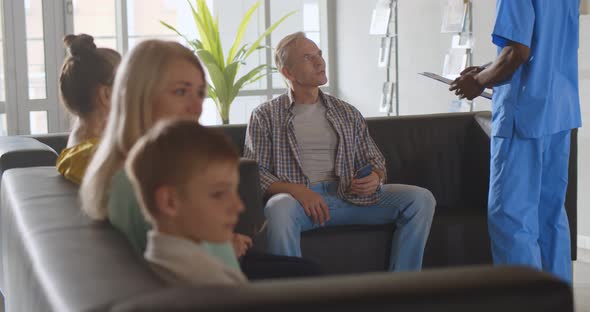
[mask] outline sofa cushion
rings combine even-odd
[[[390,256],[392,236],[395,229],[394,223],[386,225],[350,225],[329,227],[303,232],[301,241],[302,253],[305,257],[320,263],[330,265],[323,267],[328,274],[338,274],[383,271],[387,270]],[[423,268],[435,268],[492,263],[486,215],[467,210],[444,208],[439,206],[434,218],[429,239],[424,253]],[[326,252],[326,246],[330,246],[330,252]]]
[[[479,209],[455,209],[443,207],[439,205],[435,213],[428,242],[425,248],[423,263],[424,268],[454,267],[458,266],[484,264],[492,264],[492,259],[487,224],[487,214]]]

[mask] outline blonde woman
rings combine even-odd
[[[157,121],[165,119],[189,119],[197,122],[201,114],[207,86],[203,67],[193,52],[178,43],[156,40],[148,40],[139,44],[127,54],[116,76],[112,99],[112,107],[103,138],[88,169],[80,190],[83,211],[93,219],[102,220],[107,219],[126,236],[136,251],[141,253],[145,251],[149,226],[142,215],[132,187],[123,169],[123,165],[128,153],[141,136],[147,132]],[[242,266],[246,274],[251,278],[310,275],[320,272],[314,265],[302,260],[288,257],[280,257],[244,255],[253,242],[247,237],[235,233],[233,243],[221,244],[204,244],[204,249],[230,267],[239,268],[237,257],[242,256]]]
[[[66,178],[79,185],[87,166],[93,154],[104,129],[110,107],[110,97],[116,70],[121,60],[120,54],[114,50],[106,48],[96,48],[93,37],[86,34],[74,35],[70,34],[63,39],[68,54],[63,64],[59,81],[59,89],[61,102],[69,113],[74,117],[74,125],[68,139],[67,148],[62,151],[56,163],[57,170]]]

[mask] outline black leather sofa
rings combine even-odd
[[[438,201],[430,237],[424,254],[424,268],[485,264],[491,264],[491,257],[487,224],[487,203],[489,176],[489,138],[491,127],[491,112],[479,112],[387,118],[368,118],[367,122],[371,135],[387,160],[388,183],[400,183],[416,185],[429,189]],[[320,263],[330,263],[324,268],[330,273],[353,273],[386,270],[394,225],[372,226],[349,225],[315,230],[304,233],[302,237],[302,251],[305,256]],[[246,182],[241,184],[241,195],[248,208],[237,231],[249,235],[254,235],[261,227],[264,219],[261,196],[255,189],[258,179],[257,175],[252,175],[255,165],[242,162],[241,175]],[[571,229],[572,259],[576,259],[577,243],[577,130],[572,135],[568,191],[565,204]],[[246,125],[230,125],[218,127],[243,151]],[[67,143],[67,133],[34,137],[59,152]],[[263,249],[265,244],[264,233],[256,236],[257,248]],[[325,246],[333,246],[327,253]]]
[[[489,176],[490,112],[481,112],[387,118],[369,118],[367,122],[371,135],[387,160],[388,183],[399,183],[417,185],[430,190],[438,201],[430,236],[424,255],[424,268],[431,268],[492,263],[487,225],[487,203]],[[375,226],[363,226],[351,225],[314,230],[302,234],[302,251],[304,256],[328,265],[325,269],[332,273],[346,273],[379,271],[387,269],[393,225]],[[568,193],[566,204],[571,230],[572,250],[572,259],[576,259],[577,167],[577,134],[575,130],[572,136]],[[221,127],[231,138],[235,144],[243,149],[246,127],[242,125]],[[259,238],[263,246],[264,237]]]
[[[0,223],[3,277],[1,286],[9,311],[107,311],[191,310],[208,311],[293,311],[303,309],[335,311],[367,310],[435,311],[573,311],[570,287],[547,275],[527,269],[476,267],[403,274],[373,273],[360,275],[284,281],[260,282],[236,289],[166,289],[128,245],[123,236],[106,223],[94,223],[80,212],[76,186],[66,181],[49,165],[57,155],[40,142],[46,142],[58,152],[65,146],[65,135],[51,135],[18,142],[0,141],[0,167],[3,171],[0,196]],[[368,123],[372,135],[387,158],[390,182],[416,184],[430,189],[438,200],[438,207],[425,257],[425,267],[442,267],[490,263],[489,245],[485,223],[489,142],[486,131],[490,115],[471,113],[370,119]],[[305,256],[317,260],[332,273],[350,273],[385,270],[392,226],[344,226],[306,232],[302,243]],[[262,198],[258,192],[256,163],[243,160],[240,192],[248,208],[237,230],[251,236],[263,223]],[[239,146],[245,134],[245,126],[227,126],[222,128]],[[569,197],[568,212],[576,209]],[[575,174],[570,176],[570,189],[575,183]],[[22,159],[36,159],[28,163]]]

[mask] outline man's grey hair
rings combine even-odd
[[[281,40],[276,47],[275,52],[275,63],[279,71],[281,71],[283,67],[287,64],[289,52],[290,45],[295,41],[299,39],[305,39],[307,38],[304,32],[297,32],[288,35]]]

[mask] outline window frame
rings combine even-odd
[[[7,135],[30,134],[30,112],[37,111],[47,111],[47,126],[48,134],[64,130],[62,119],[65,114],[60,108],[58,96],[58,72],[66,52],[60,44],[64,34],[64,24],[58,21],[64,20],[64,1],[41,1],[43,18],[43,32],[45,79],[45,99],[29,99],[28,56],[27,47],[25,2],[7,1],[2,1],[2,5],[4,42],[5,77],[15,77],[5,80],[6,100],[0,107],[0,113],[7,113]]]

